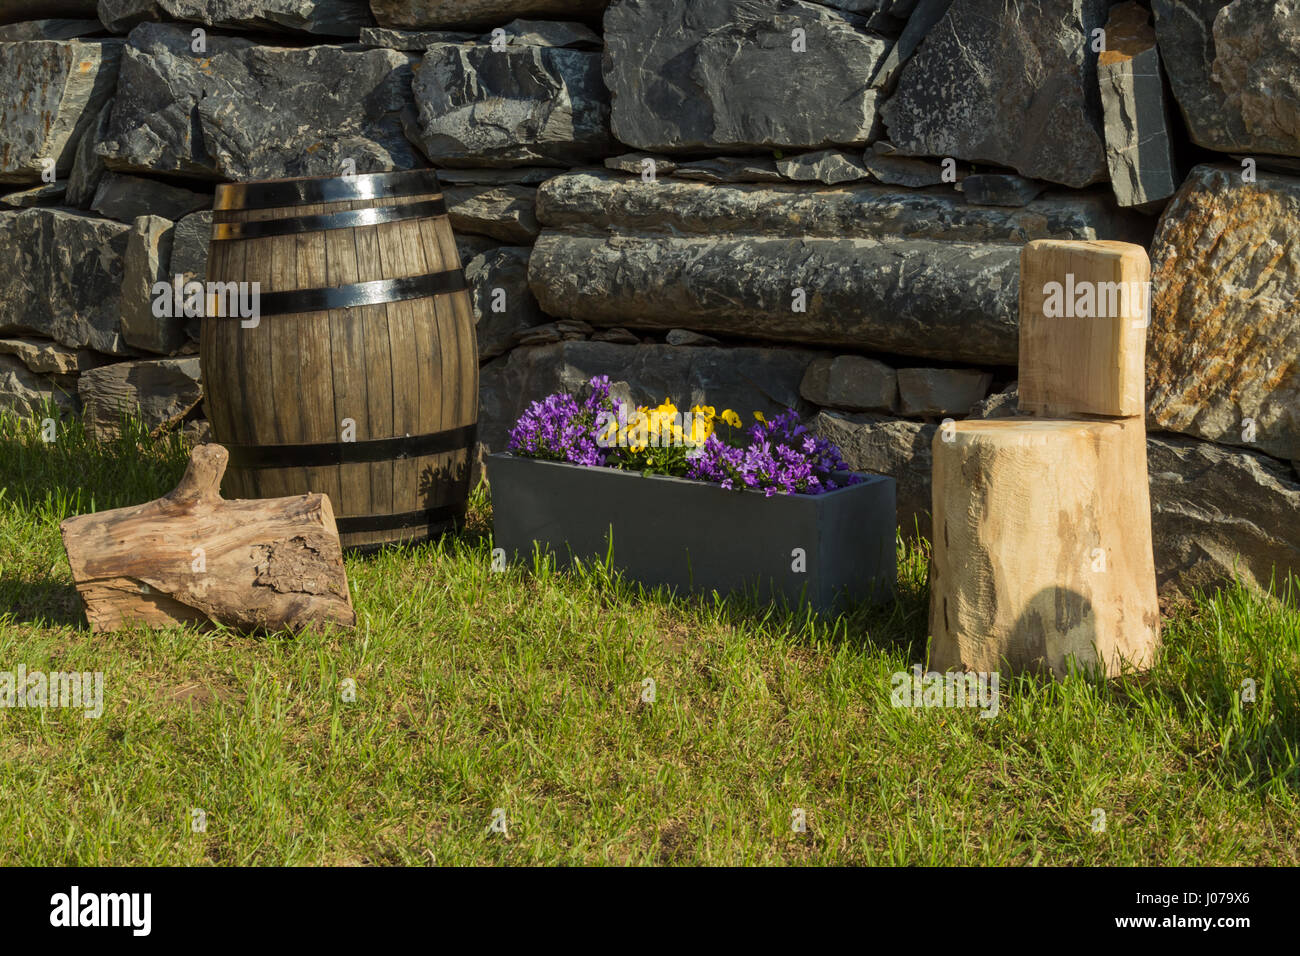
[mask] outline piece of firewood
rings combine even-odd
[[[161,626],[210,620],[242,630],[294,630],[326,622],[349,626],[356,624],[330,499],[321,494],[258,500],[223,500],[218,491],[229,453],[218,444],[196,446],[180,484],[168,495],[142,505],[68,518],[60,525],[75,584],[83,600],[88,621],[94,632],[110,631],[132,622]]]

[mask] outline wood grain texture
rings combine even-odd
[[[930,664],[937,669],[1040,671],[1064,677],[1072,666],[1101,669],[1107,676],[1151,666],[1158,648],[1160,627],[1153,556],[1142,385],[1145,328],[1133,310],[1107,308],[1092,316],[1053,315],[1043,304],[1051,282],[1067,288],[1147,280],[1148,268],[1144,249],[1115,242],[1035,241],[1026,246],[1021,258],[1020,411],[1032,417],[954,422],[938,430],[933,441]]]
[[[208,620],[243,630],[296,630],[327,622],[350,627],[356,624],[330,499],[320,494],[261,500],[223,500],[218,492],[228,456],[221,445],[207,444],[194,448],[186,473],[177,488],[164,497],[142,505],[68,518],[60,527],[75,582],[93,632],[111,631],[135,622],[158,627]]]
[[[1024,246],[1021,255],[1019,350],[1019,399],[1022,412],[1061,417],[1084,415],[1127,417],[1144,415],[1144,362],[1146,315],[1142,305],[1149,290],[1150,264],[1145,250],[1133,244],[1108,241],[1037,240]]]
[[[207,410],[215,441],[244,445],[340,443],[347,421],[354,424],[356,441],[427,435],[476,423],[478,387],[475,321],[467,291],[316,313],[263,317],[257,328],[241,328],[239,321],[204,318],[201,349]],[[209,276],[212,281],[261,281],[263,294],[424,275],[462,268],[446,215],[349,228],[212,243]],[[330,495],[339,519],[400,514],[445,507],[463,515],[473,448],[435,455],[323,467],[229,468],[228,488],[259,498],[316,491]],[[251,222],[427,202],[441,197],[439,192],[407,196],[253,209],[217,210],[213,222]],[[344,547],[367,547],[429,537],[451,523],[341,534]]]

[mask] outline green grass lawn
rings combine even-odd
[[[1165,622],[1165,651],[1153,672],[1123,680],[1004,678],[998,716],[982,720],[974,710],[892,708],[891,675],[925,659],[926,552],[901,546],[897,603],[828,621],[724,601],[673,601],[637,590],[598,567],[563,574],[544,566],[492,571],[489,501],[478,492],[465,534],[438,543],[347,559],[358,628],[259,638],[185,628],[92,636],[85,628],[56,526],[71,514],[138,503],[169,491],[183,470],[185,449],[178,437],[152,442],[135,429],[115,445],[91,446],[72,428],[47,445],[35,425],[0,416],[0,671],[103,671],[105,709],[97,721],[64,709],[0,709],[0,864],[1295,864],[1300,861],[1300,586],[1294,580],[1261,597],[1239,589],[1200,599]],[[1243,705],[1239,689],[1254,679],[1257,699]],[[495,808],[504,809],[505,833],[490,829]],[[655,681],[655,702],[641,701],[645,678]],[[207,830],[194,832],[194,810],[204,811]],[[795,809],[804,812],[806,831],[791,828]],[[340,693],[348,678],[356,682],[355,701]]]

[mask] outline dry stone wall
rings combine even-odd
[[[928,534],[930,444],[943,419],[1015,413],[1019,247],[1035,238],[1120,239],[1149,247],[1154,271],[1148,362],[1149,459],[1158,568],[1165,589],[1215,585],[1235,573],[1263,585],[1276,570],[1300,570],[1300,214],[1300,4],[1267,0],[1032,0],[249,0],[0,0],[0,405],[28,414],[50,403],[107,435],[126,405],[157,426],[203,429],[195,318],[156,318],[150,288],[161,278],[204,279],[213,186],[224,181],[437,167],[478,315],[482,442],[497,449],[528,400],[609,373],[629,400],[699,402],[768,414],[792,406],[842,446],[853,465],[897,477],[902,529]]]

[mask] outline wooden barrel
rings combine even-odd
[[[463,520],[476,435],[478,384],[475,320],[437,176],[430,170],[331,178],[306,178],[223,185],[216,188],[200,355],[206,408],[214,439],[230,450],[225,497],[273,497],[321,491],[330,497],[344,547],[363,548],[433,536]],[[257,320],[238,314],[230,288],[211,283],[260,283]]]

